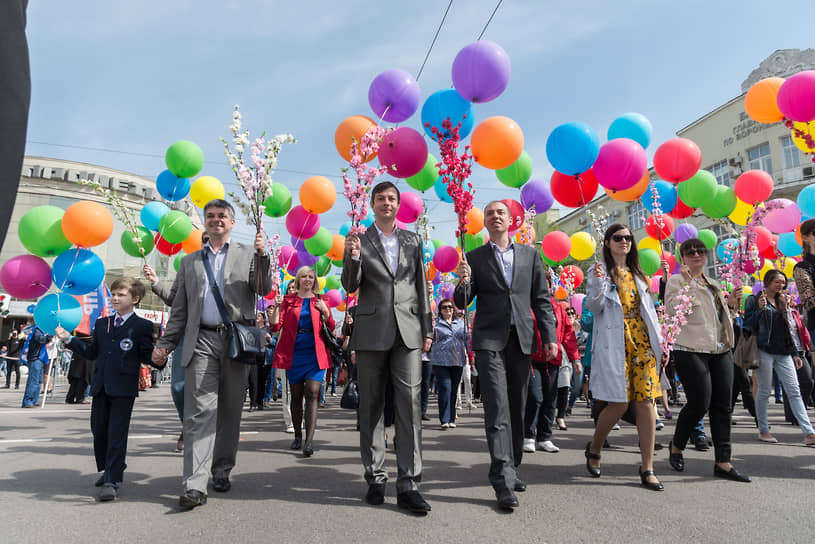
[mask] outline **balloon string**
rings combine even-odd
[[[575,176],[580,194],[583,205],[582,207],[583,209],[589,231],[590,236],[593,228],[593,224],[590,217],[588,209],[588,203],[585,198],[583,191],[583,179],[579,174]],[[597,260],[597,244],[602,236],[598,231],[597,236],[597,240],[595,243],[595,250],[593,253],[593,258],[595,265]]]

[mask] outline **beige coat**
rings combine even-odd
[[[687,317],[687,323],[681,327],[675,343],[681,346],[691,347],[696,351],[710,353],[714,353],[718,351],[716,344],[718,325],[717,307],[713,300],[703,291],[707,289],[704,283],[693,282],[688,294],[693,297],[692,311]],[[679,303],[678,295],[684,281],[680,274],[675,274],[669,278],[665,293],[665,310],[666,316],[672,316],[676,314],[676,307]],[[725,337],[724,342],[726,348],[730,349],[734,348],[734,337],[732,321],[727,313],[727,303],[721,291],[713,280],[704,276],[708,283],[713,287],[714,296],[719,297],[725,313],[723,317]]]

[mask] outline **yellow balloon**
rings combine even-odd
[[[810,148],[803,137],[798,137],[795,135],[795,131],[791,131],[793,142],[800,150],[806,153],[811,153],[815,152],[815,148]],[[802,131],[807,134],[812,135],[815,139],[815,120],[808,123],[802,122],[794,122],[794,128]]]
[[[317,278],[319,289],[319,290],[323,290],[325,288],[326,284],[326,278],[324,277],[319,277]]]
[[[728,217],[736,224],[742,226],[746,226],[751,216],[755,210],[754,206],[737,199],[737,205]]]
[[[771,270],[777,269],[776,268],[771,261],[767,260],[762,268],[758,271],[757,276],[759,280],[763,281],[765,274]]]
[[[784,266],[785,267],[781,270],[788,279],[793,279],[793,270],[795,266],[796,262],[792,259],[786,259]],[[780,261],[779,264],[780,266]]]
[[[585,260],[594,255],[596,244],[592,236],[586,232],[578,232],[571,235],[571,246],[570,255],[575,259],[579,261]]]
[[[210,176],[201,176],[192,183],[190,190],[190,196],[193,202],[198,208],[203,208],[210,201],[216,199],[223,199],[225,195],[225,190],[223,185],[217,178]]]
[[[640,240],[637,247],[639,251],[646,248],[651,249],[657,252],[657,254],[662,254],[662,248],[660,245],[659,241],[648,236]]]
[[[286,281],[293,280],[294,278],[294,276],[293,276],[286,271],[284,269],[284,281]]]

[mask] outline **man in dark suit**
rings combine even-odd
[[[209,239],[201,249],[182,258],[173,288],[176,292],[164,334],[157,343],[153,353],[153,362],[163,362],[184,337],[181,362],[185,370],[183,435],[184,443],[183,493],[179,498],[180,507],[187,510],[205,504],[207,499],[206,489],[211,471],[215,492],[226,492],[231,489],[230,474],[235,465],[238,446],[241,415],[248,367],[239,361],[227,358],[228,330],[221,315],[208,281],[202,256],[208,260],[230,321],[254,326],[257,296],[269,293],[272,288],[269,258],[262,233],[257,233],[253,246],[230,240],[230,234],[235,222],[234,208],[226,200],[218,199],[207,203],[204,208],[204,225]]]
[[[534,248],[512,242],[507,232],[511,217],[510,209],[504,202],[494,201],[485,206],[485,225],[489,233],[489,243],[467,253],[467,263],[462,262],[456,270],[461,279],[453,295],[456,305],[463,309],[477,296],[472,338],[485,413],[486,436],[491,458],[489,478],[501,508],[509,509],[519,506],[513,491],[524,491],[527,485],[517,477],[517,469],[522,460],[523,420],[526,403],[531,357],[535,350],[534,314],[547,358],[553,357],[557,351],[555,321],[541,258]]]
[[[359,292],[350,347],[355,352],[360,396],[359,418],[361,456],[369,489],[364,500],[373,505],[383,504],[387,475],[384,469],[385,446],[384,423],[385,390],[388,376],[393,380],[396,433],[395,445],[397,458],[397,505],[414,513],[424,514],[431,509],[418,492],[417,482],[421,480],[421,413],[420,398],[421,376],[421,351],[428,351],[432,342],[433,330],[423,262],[422,239],[416,234],[396,227],[395,218],[400,202],[399,190],[391,182],[383,182],[372,188],[371,205],[376,221],[362,236],[352,233],[347,235],[341,283],[348,293]]]
[[[94,439],[94,452],[98,470],[105,472],[95,484],[101,488],[99,497],[102,502],[116,499],[118,486],[123,479],[129,425],[135,398],[138,394],[139,369],[142,363],[148,364],[151,360],[153,327],[151,322],[134,314],[134,307],[144,297],[145,287],[135,278],[118,278],[111,286],[111,303],[115,311],[114,315],[98,319],[95,324],[90,342],[86,343],[71,335],[64,329],[58,326],[54,332],[62,340],[67,342],[67,347],[87,359],[96,360],[90,394],[93,398],[91,410],[91,427]]]

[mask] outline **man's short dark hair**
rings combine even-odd
[[[208,209],[213,207],[226,209],[228,212],[231,219],[235,220],[235,212],[234,208],[231,203],[223,199],[213,199],[206,203],[203,209],[203,212],[205,216]]]
[[[375,197],[377,194],[389,189],[393,189],[397,195],[397,202],[400,202],[400,191],[393,182],[387,181],[383,181],[374,186],[372,190],[370,199],[373,204]]]
[[[512,212],[510,207],[505,201],[501,200],[494,200],[490,202],[484,207],[485,211],[490,205],[495,204],[497,203],[502,205],[506,208],[508,217],[509,216],[511,216]]]

